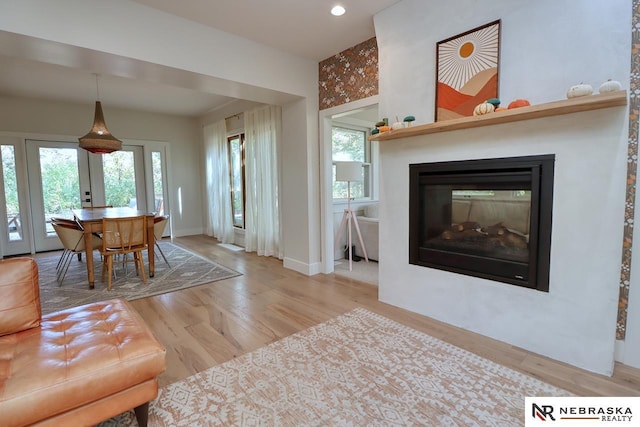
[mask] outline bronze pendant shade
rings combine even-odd
[[[94,121],[91,130],[85,135],[79,138],[79,146],[87,151],[98,154],[104,154],[116,151],[121,150],[122,146],[122,142],[113,136],[109,131],[106,126],[100,101],[96,101]]]

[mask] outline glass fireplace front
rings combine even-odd
[[[548,291],[548,282],[553,174],[553,155],[500,159],[492,159],[410,165],[410,263],[430,267],[442,269]]]

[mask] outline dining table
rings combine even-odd
[[[145,215],[147,227],[147,242],[149,277],[154,277],[155,268],[154,247],[154,214],[128,207],[102,207],[100,208],[89,208],[77,209],[72,211],[76,221],[83,227],[85,244],[86,263],[89,286],[90,289],[94,289],[95,278],[94,269],[94,263],[92,249],[92,234],[102,232],[102,218],[124,218]]]

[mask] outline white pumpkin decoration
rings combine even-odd
[[[480,104],[479,104],[474,108],[473,113],[474,116],[487,114],[495,111],[495,106],[492,104],[488,102],[484,102]]]
[[[579,83],[581,84],[575,85],[570,87],[567,93],[567,98],[571,98],[590,95],[593,93],[593,89],[591,85],[583,83]]]
[[[391,127],[392,130],[395,130],[404,128],[404,124],[402,122],[396,121],[398,122],[394,122]]]
[[[622,90],[622,86],[620,82],[614,80],[608,79],[607,81],[602,84],[599,88],[599,93],[605,93],[617,91]]]

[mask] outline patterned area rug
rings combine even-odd
[[[156,249],[155,275],[152,279],[147,276],[147,284],[143,283],[140,276],[136,276],[133,264],[126,265],[126,269],[113,263],[116,270],[116,277],[112,282],[112,291],[107,291],[105,282],[101,281],[102,262],[98,251],[94,251],[95,289],[89,289],[85,260],[78,261],[76,257],[72,260],[61,287],[56,279],[56,266],[60,257],[59,255],[36,259],[39,268],[40,296],[43,314],[96,301],[118,298],[132,300],[165,293],[212,282],[240,275],[240,273],[208,260],[168,242],[159,242],[161,247],[169,262],[171,268],[166,264]],[[145,252],[145,266],[147,261]]]
[[[520,426],[524,424],[525,396],[565,396],[569,393],[363,309],[356,309],[348,313],[161,389],[158,397],[150,406],[149,426],[334,426],[391,425],[452,426]],[[102,426],[137,425],[131,411],[106,422]]]

